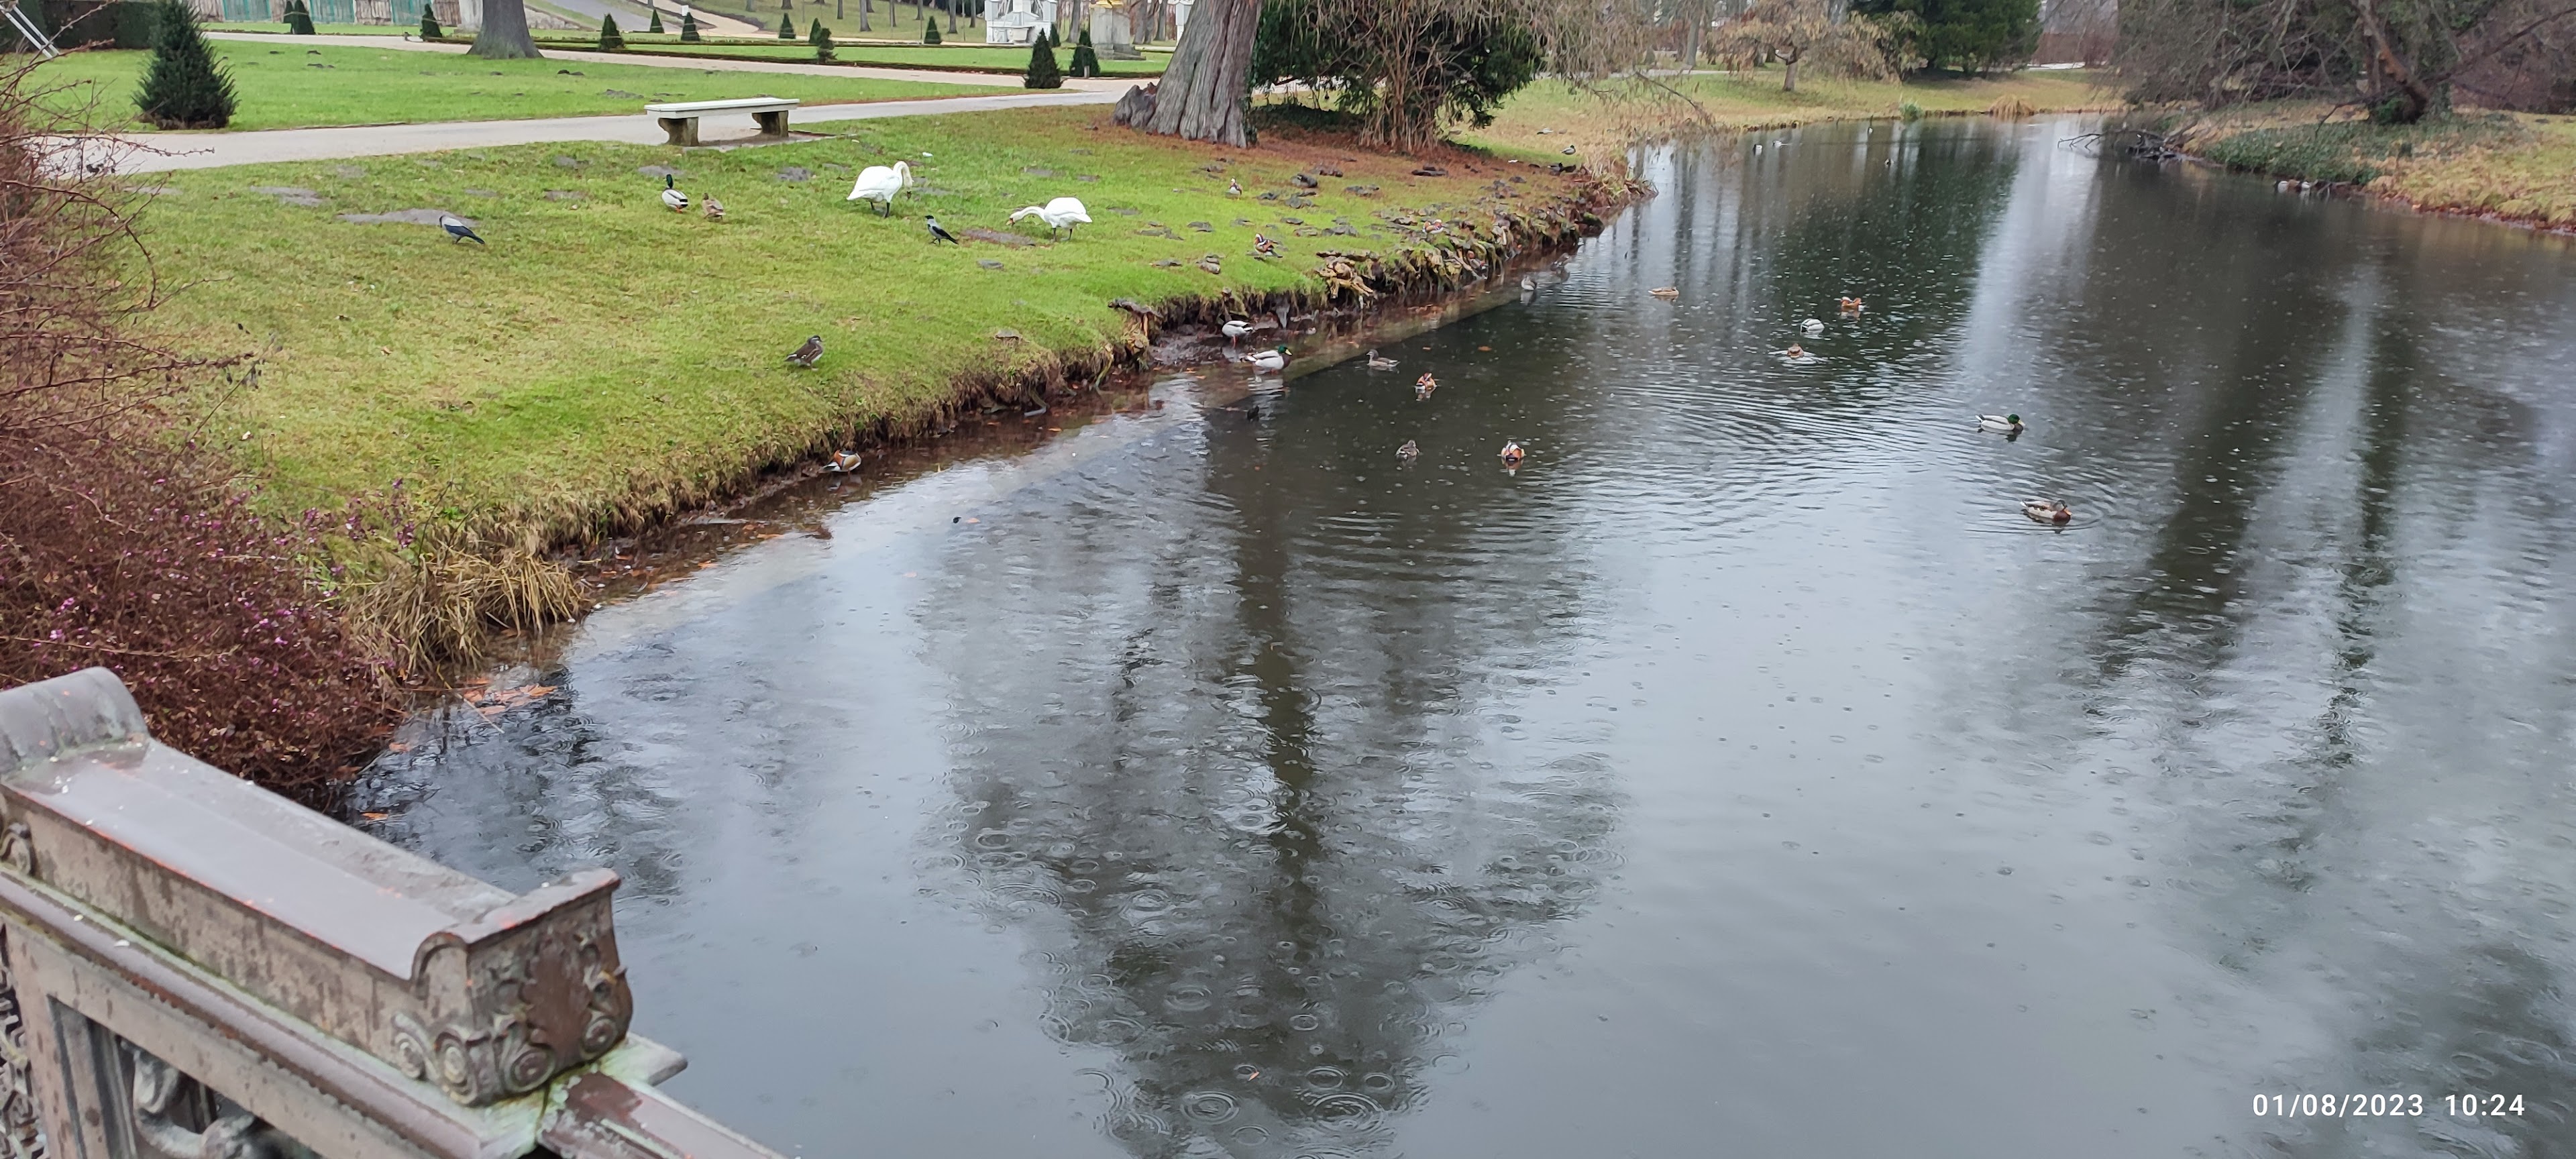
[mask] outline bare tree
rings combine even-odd
[[[1750,64],[1777,58],[1784,66],[1784,91],[1795,92],[1801,65],[1811,63],[1845,75],[1882,77],[1894,75],[1885,26],[1869,17],[1849,17],[1836,22],[1825,0],[1761,0],[1720,30],[1712,45],[1719,54]]]
[[[2446,106],[2453,80],[2503,59],[2527,58],[2531,50],[2576,27],[2576,0],[2230,0],[2125,0],[2116,66],[2129,84],[2129,95],[2139,100],[2191,100],[2210,107],[2278,97],[2327,97],[2364,108],[2382,122],[2411,123]]]
[[[483,22],[469,51],[471,55],[488,59],[541,59],[542,55],[533,44],[523,0],[485,0],[483,7]]]

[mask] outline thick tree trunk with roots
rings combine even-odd
[[[469,51],[470,55],[490,59],[541,59],[542,55],[533,44],[522,0],[485,0],[483,7],[483,22]]]
[[[1148,132],[1243,147],[1250,143],[1248,99],[1250,65],[1260,16],[1260,0],[1199,0],[1159,87]]]

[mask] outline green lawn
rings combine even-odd
[[[1024,48],[965,45],[917,46],[861,43],[836,45],[835,54],[839,63],[909,68],[948,69],[1020,74],[1028,64],[1029,52]],[[627,51],[637,54],[674,53],[810,63],[814,58],[813,48],[803,41],[730,40],[683,44],[670,35],[654,36],[627,33]],[[1162,74],[1169,58],[1158,53],[1138,61],[1101,60],[1105,76],[1154,76]],[[541,48],[586,49],[595,47],[595,37],[570,38],[558,32],[538,37]],[[1070,64],[1071,48],[1058,49],[1059,66]]]
[[[1377,215],[1402,205],[1491,206],[1497,181],[1524,207],[1569,188],[1542,168],[1449,159],[1449,177],[1411,178],[1412,161],[1270,139],[1251,154],[1138,135],[1106,125],[1106,110],[1073,107],[850,123],[845,138],[724,151],[585,144],[151,174],[161,193],[142,218],[163,278],[187,288],[153,317],[200,350],[277,343],[259,388],[215,421],[285,509],[329,505],[406,478],[475,520],[553,539],[720,493],[763,466],[808,458],[873,422],[918,420],[956,399],[960,382],[1001,382],[1062,357],[1097,357],[1132,324],[1110,299],[1163,300],[1297,285],[1323,248],[1393,252],[1404,240]],[[1083,198],[1096,222],[1063,243],[931,247],[919,215],[934,211],[950,229],[1005,229],[1008,211],[1066,194]],[[845,200],[855,168],[902,158],[917,166],[920,184],[886,219]],[[474,219],[490,247],[456,244],[431,225],[343,223],[339,213],[447,209]],[[677,165],[680,190],[724,202],[726,221],[666,211],[647,165]],[[1337,165],[1310,209],[1284,209],[1292,172]],[[830,351],[813,371],[788,369],[783,356],[817,332]],[[1287,257],[1267,263],[1249,255],[1256,228],[1285,245]],[[252,187],[310,189],[322,205],[298,208]],[[1358,236],[1298,235],[1294,216],[1319,232],[1345,217]],[[1195,267],[1209,253],[1221,256],[1222,278]],[[1347,192],[1352,183],[1384,187],[1376,197]]]
[[[818,103],[969,95],[1017,88],[802,75],[715,71],[641,65],[483,60],[457,55],[320,43],[303,37],[281,41],[212,41],[236,81],[240,104],[231,130],[487,119],[510,119],[639,112],[648,99],[692,100],[771,95]],[[107,116],[131,115],[131,93],[148,54],[141,51],[77,52],[37,67],[37,83],[60,86],[45,99],[58,110],[94,103]]]

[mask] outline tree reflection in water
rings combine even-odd
[[[995,918],[1031,932],[1046,979],[1048,1033],[1120,1056],[1104,1127],[1138,1155],[1366,1153],[1380,1151],[1461,1017],[1507,969],[1552,950],[1551,925],[1581,910],[1609,868],[1615,806],[1597,746],[1576,731],[1526,736],[1516,702],[1535,695],[1583,627],[1553,580],[1568,564],[1547,510],[1468,523],[1441,514],[1449,491],[1508,486],[1496,471],[1368,484],[1366,458],[1317,486],[1276,486],[1282,465],[1332,459],[1332,417],[1278,409],[1268,427],[1217,422],[1146,458],[1197,457],[1197,490],[1171,485],[1193,473],[1170,462],[1066,482],[1086,494],[1029,498],[1030,508],[1126,509],[1115,539],[1085,521],[1014,520],[1014,533],[960,538],[939,607],[976,609],[934,633],[931,645],[949,679],[958,803],[932,844],[955,851],[956,885]]]

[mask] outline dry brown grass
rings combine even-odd
[[[2553,229],[2576,229],[2576,118],[2469,110],[2407,126],[2372,125],[2355,113],[2333,113],[2318,102],[2281,102],[2237,108],[2201,117],[2175,132],[2183,148],[2229,167],[2292,179],[2347,183],[2426,211],[2483,217]]]

